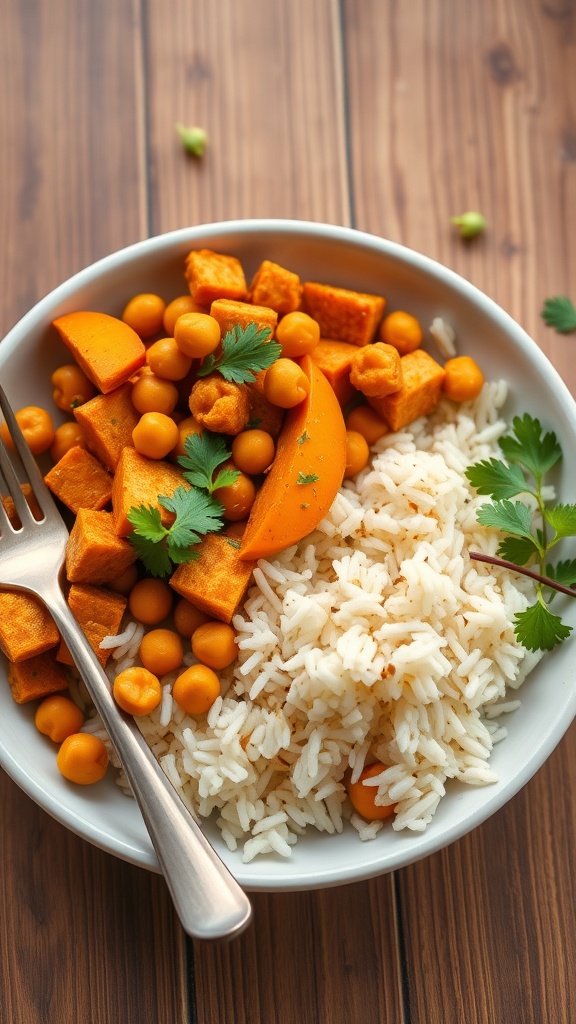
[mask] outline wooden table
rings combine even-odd
[[[525,327],[576,391],[576,338],[553,333],[539,318],[545,296],[576,293],[576,9],[572,0],[193,0],[3,1],[0,5],[0,203],[1,327],[5,331],[48,290],[91,261],[141,238],[187,224],[246,217],[289,217],[347,224],[397,240],[440,260],[485,290]],[[161,878],[118,861],[65,831],[3,776],[0,782],[0,1024],[185,1024],[309,1024],[465,1024],[572,1024],[576,1019],[576,922],[574,913],[576,756],[573,727],[543,769],[502,811],[459,843],[390,877],[316,893],[256,895],[254,927],[230,945],[200,945],[185,941]],[[203,160],[185,157],[174,129],[177,121],[205,126],[211,141]],[[479,208],[490,222],[485,235],[465,245],[450,224],[451,214]]]

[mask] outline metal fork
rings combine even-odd
[[[114,701],[109,681],[84,634],[69,609],[61,587],[68,531],[28,447],[4,393],[0,386],[0,405],[17,452],[43,515],[42,520],[35,520],[5,447],[0,439],[0,486],[11,496],[21,526],[12,526],[0,499],[0,585],[5,588],[29,592],[40,598],[49,608],[121,761],[139,806],[183,928],[192,938],[227,939],[239,935],[250,922],[251,906],[248,898],[211,846],[160,767],[133,719],[122,712]]]

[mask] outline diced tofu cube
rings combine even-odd
[[[105,666],[111,651],[99,648],[101,642],[107,635],[117,635],[128,600],[124,596],[94,586],[83,584],[72,584],[68,597],[69,607],[90,643],[101,664]],[[57,654],[57,661],[73,666],[73,660],[63,640]]]
[[[124,448],[114,475],[112,490],[112,506],[115,532],[121,537],[127,536],[133,529],[127,517],[131,507],[152,506],[158,509],[163,525],[169,526],[175,517],[158,503],[158,496],[165,495],[170,497],[180,485],[188,486],[184,481],[182,471],[163,460],[151,460],[140,454],[133,448]]]
[[[267,328],[270,332],[269,341],[272,337],[278,320],[278,314],[272,309],[262,306],[226,299],[217,299],[211,304],[210,315],[216,319],[220,325],[222,337],[236,326],[244,329],[251,323],[256,323],[259,328]]]
[[[388,423],[391,430],[397,431],[420,417],[431,412],[439,401],[444,377],[444,370],[424,349],[418,349],[401,357],[402,373],[402,387],[397,391],[382,398],[368,397],[369,405]]]
[[[241,263],[236,257],[219,253],[206,249],[190,251],[185,261],[185,274],[193,300],[201,305],[210,306],[215,299],[222,298],[234,299],[242,301],[246,299],[247,291],[245,276]]]
[[[136,561],[136,551],[130,543],[116,534],[114,527],[114,518],[111,512],[80,509],[71,530],[66,551],[66,575],[70,582],[79,583],[102,584],[114,579]]]
[[[170,585],[182,596],[212,617],[224,622],[229,623],[243,599],[250,582],[255,563],[250,561],[242,561],[238,558],[239,548],[239,541],[235,538],[217,534],[207,534],[198,547],[199,556],[197,560],[181,564],[170,579]]]
[[[321,338],[311,354],[312,361],[317,365],[332,387],[341,406],[345,406],[354,395],[354,388],[350,381],[350,373],[353,359],[358,352],[358,346],[349,343],[325,338]]]
[[[68,689],[68,682],[65,669],[57,662],[52,654],[43,653],[18,663],[10,662],[8,666],[8,679],[14,701],[21,704],[34,700],[39,700],[51,694]]]
[[[80,508],[103,509],[110,501],[112,493],[112,476],[93,455],[80,446],[73,446],[45,476],[45,482],[55,496],[76,514]]]
[[[282,315],[298,309],[300,305],[302,292],[302,286],[298,275],[269,260],[264,260],[251,281],[248,296],[250,302],[269,307]]]
[[[103,465],[113,472],[116,468],[123,448],[129,446],[133,446],[132,433],[140,418],[131,401],[132,384],[128,382],[106,395],[100,394],[75,409],[74,415],[84,434],[86,446],[100,461]]]
[[[34,596],[27,593],[5,590],[0,590],[0,647],[9,660],[17,663],[43,653],[58,644],[60,638],[58,630],[46,606]]]
[[[322,336],[360,346],[366,345],[372,342],[384,311],[386,303],[385,299],[380,296],[314,282],[305,282],[303,289],[303,308],[319,323]]]

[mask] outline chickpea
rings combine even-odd
[[[37,455],[41,454],[50,448],[54,440],[55,432],[51,416],[45,409],[35,406],[27,406],[16,412],[15,416],[24,436],[26,442],[32,454]],[[0,435],[7,448],[14,451],[14,445],[6,424],[4,421],[0,426]]]
[[[131,396],[132,403],[137,411],[142,414],[148,412],[156,412],[168,415],[172,413],[177,404],[179,396],[178,390],[173,382],[159,377],[150,371],[139,377],[132,387]]]
[[[93,384],[86,375],[76,363],[62,365],[51,374],[51,382],[54,388],[53,399],[57,407],[62,410],[68,412],[90,400],[97,393]]]
[[[414,316],[403,311],[398,310],[385,317],[380,326],[380,341],[395,347],[402,356],[415,350],[421,345],[423,334],[420,324]]]
[[[189,639],[198,627],[209,621],[210,617],[185,598],[181,598],[176,605],[174,611],[174,623],[178,632],[184,637]]]
[[[138,570],[135,564],[131,565],[120,574],[111,580],[107,581],[106,585],[108,589],[118,593],[128,595],[138,580]]]
[[[54,742],[60,744],[67,737],[79,731],[84,721],[84,716],[79,707],[68,698],[59,694],[54,694],[44,698],[39,705],[35,714],[34,723],[39,732],[47,736]]]
[[[113,695],[116,702],[124,711],[136,717],[140,717],[149,714],[159,705],[162,695],[162,689],[158,677],[145,668],[134,666],[124,670],[117,675],[113,684]]]
[[[171,381],[182,380],[189,372],[193,361],[179,350],[173,338],[165,338],[152,343],[147,350],[146,355],[147,364],[156,376]]]
[[[188,436],[192,434],[198,434],[202,433],[202,428],[193,416],[189,416],[182,419],[178,424],[179,438],[175,447],[171,454],[176,457],[185,455],[185,442]]]
[[[376,762],[364,768],[356,782],[347,784],[347,792],[355,812],[369,821],[386,819],[394,814],[394,805],[381,806],[375,804],[375,797],[378,791],[377,787],[364,786],[364,781],[382,773],[385,767],[382,763]]]
[[[174,339],[179,349],[188,357],[201,359],[215,351],[221,341],[221,330],[218,321],[207,313],[189,312],[179,317],[174,328]]]
[[[89,733],[78,732],[66,737],[60,746],[57,756],[57,766],[62,775],[68,780],[80,785],[90,785],[98,782],[105,776],[108,763],[108,754],[105,746],[101,739]]]
[[[163,459],[177,444],[179,437],[178,427],[174,420],[162,413],[148,412],[142,415],[138,423],[132,432],[132,437],[135,448],[141,454],[152,459]]]
[[[246,519],[255,499],[256,491],[252,480],[244,473],[240,472],[234,483],[214,489],[214,497],[222,504],[224,517],[229,521],[234,522]]]
[[[179,296],[170,302],[166,307],[163,319],[163,326],[168,336],[174,337],[174,329],[177,319],[184,314],[192,312],[198,312],[207,313],[206,307],[200,305],[193,300],[191,294]]]
[[[365,395],[371,397],[383,397],[399,390],[402,385],[402,370],[400,354],[394,346],[379,342],[358,348],[352,360],[350,374],[350,381],[354,387]]]
[[[200,715],[207,712],[220,694],[220,684],[217,676],[208,666],[197,664],[189,668],[176,678],[172,691],[172,695],[176,703],[186,714],[195,715]]]
[[[363,435],[355,431],[346,430],[346,465],[344,478],[349,478],[355,476],[366,467],[370,455],[368,443]]]
[[[459,356],[448,360],[445,364],[445,376],[443,382],[443,391],[446,396],[456,402],[462,402],[474,399],[480,394],[484,383],[484,375],[474,360],[467,356]]]
[[[387,425],[369,405],[362,405],[354,408],[349,414],[346,420],[346,425],[347,429],[361,434],[366,440],[369,445],[373,444],[383,436],[388,433],[389,429]]]
[[[320,327],[317,321],[304,312],[294,311],[286,314],[279,322],[276,329],[276,340],[282,347],[282,357],[298,357],[312,352],[320,340]]]
[[[234,630],[230,625],[220,622],[209,622],[198,627],[192,635],[191,640],[192,651],[198,661],[212,669],[223,669],[230,665],[238,657],[238,647],[236,643]]]
[[[183,657],[183,646],[180,636],[174,631],[164,628],[157,628],[146,633],[142,639],[139,650],[140,658],[145,668],[160,677],[169,672],[181,666]]]
[[[166,306],[163,299],[158,295],[151,293],[143,293],[135,296],[128,302],[122,314],[122,320],[126,323],[143,339],[148,338],[159,332],[163,326],[163,318]]]
[[[252,475],[257,475],[269,468],[273,461],[275,453],[275,447],[274,440],[270,434],[263,430],[257,429],[252,429],[240,432],[234,439],[232,446],[232,454],[235,465],[243,472]]]
[[[67,421],[59,426],[55,431],[54,439],[50,448],[50,456],[55,463],[59,461],[71,448],[78,446],[85,448],[85,438],[83,430],[76,421]]]
[[[167,583],[160,579],[144,578],[136,583],[130,592],[128,603],[130,611],[135,619],[147,626],[156,625],[168,616],[172,608],[173,592],[171,588]]]
[[[308,396],[310,385],[309,381],[303,370],[292,359],[284,358],[278,358],[266,372],[264,379],[264,394],[268,401],[277,406],[287,409],[292,408],[301,403]]]

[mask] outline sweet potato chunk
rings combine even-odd
[[[83,584],[73,584],[70,589],[68,600],[69,607],[90,643],[101,664],[105,666],[111,652],[98,647],[105,636],[118,634],[127,601],[124,596],[94,586]],[[73,666],[73,660],[63,640],[57,654],[57,661]]]
[[[244,329],[251,323],[256,323],[259,328],[268,328],[272,337],[279,317],[275,311],[267,307],[226,299],[217,299],[211,304],[210,315],[217,320],[220,326],[222,337],[237,325]]]
[[[282,315],[298,309],[300,305],[302,292],[302,286],[298,275],[269,260],[264,260],[258,269],[252,280],[249,288],[248,297],[249,302],[269,307]]]
[[[242,301],[246,299],[247,289],[243,268],[239,260],[235,257],[205,249],[191,251],[185,259],[185,274],[193,300],[201,305],[210,306],[215,299],[224,298]]]
[[[383,397],[399,390],[402,384],[402,373],[401,358],[397,349],[391,345],[377,342],[368,346],[364,346],[357,350],[353,360],[350,375],[350,380],[354,387],[368,397]]]
[[[391,430],[396,431],[433,410],[439,400],[445,371],[431,356],[422,349],[418,349],[401,357],[402,373],[402,387],[397,391],[382,398],[368,397],[369,405],[388,423]]]
[[[207,534],[198,547],[199,556],[197,560],[180,565],[170,579],[170,585],[183,597],[214,618],[229,623],[245,595],[256,562],[239,560],[239,541],[235,538],[217,534]]]
[[[45,482],[55,496],[65,504],[75,515],[80,508],[102,509],[110,502],[112,491],[112,477],[97,459],[82,447],[74,445],[45,476]]]
[[[44,517],[39,506],[30,484],[26,483],[21,485],[22,492],[31,510],[34,518],[40,520]],[[13,527],[18,528],[20,523],[13,500],[9,495],[1,499],[8,518]]]
[[[303,308],[319,323],[322,336],[360,346],[369,344],[373,339],[385,309],[386,300],[380,296],[314,282],[306,282],[303,287]]]
[[[127,381],[145,361],[145,346],[135,331],[120,319],[101,312],[78,311],[63,315],[54,321],[54,326],[84,372],[102,393],[108,393]]]
[[[14,702],[21,704],[34,700],[41,699],[53,693],[66,690],[68,685],[65,669],[57,662],[52,654],[43,653],[18,663],[10,662],[8,666],[8,681],[10,685]]]
[[[254,382],[245,385],[249,403],[249,422],[252,426],[265,431],[275,438],[279,435],[282,428],[286,411],[268,401],[263,391],[263,381],[266,371],[261,371]]]
[[[114,527],[114,518],[111,512],[80,509],[77,515],[68,540],[66,552],[66,574],[70,582],[79,583],[102,584],[117,577],[136,561],[136,552],[130,543],[116,534]]]
[[[84,434],[86,446],[100,461],[103,465],[113,472],[116,468],[123,448],[127,446],[133,446],[132,433],[140,418],[131,401],[132,384],[127,382],[110,393],[98,395],[74,410],[74,415]]]
[[[344,406],[350,401],[354,394],[354,389],[350,380],[350,373],[353,359],[358,352],[358,346],[349,343],[325,338],[321,338],[311,354],[311,359],[326,377],[335,393],[340,405]]]
[[[119,537],[126,537],[133,529],[126,516],[132,506],[137,507],[141,505],[157,507],[163,524],[169,526],[175,517],[158,503],[158,495],[171,496],[180,484],[186,486],[182,473],[178,468],[162,460],[151,460],[140,454],[133,448],[125,448],[120,458],[114,477],[112,489],[112,508],[114,519],[114,528]]]
[[[58,630],[47,608],[39,599],[28,593],[4,590],[0,590],[0,647],[10,661],[17,663],[43,653],[56,645],[60,639]]]

